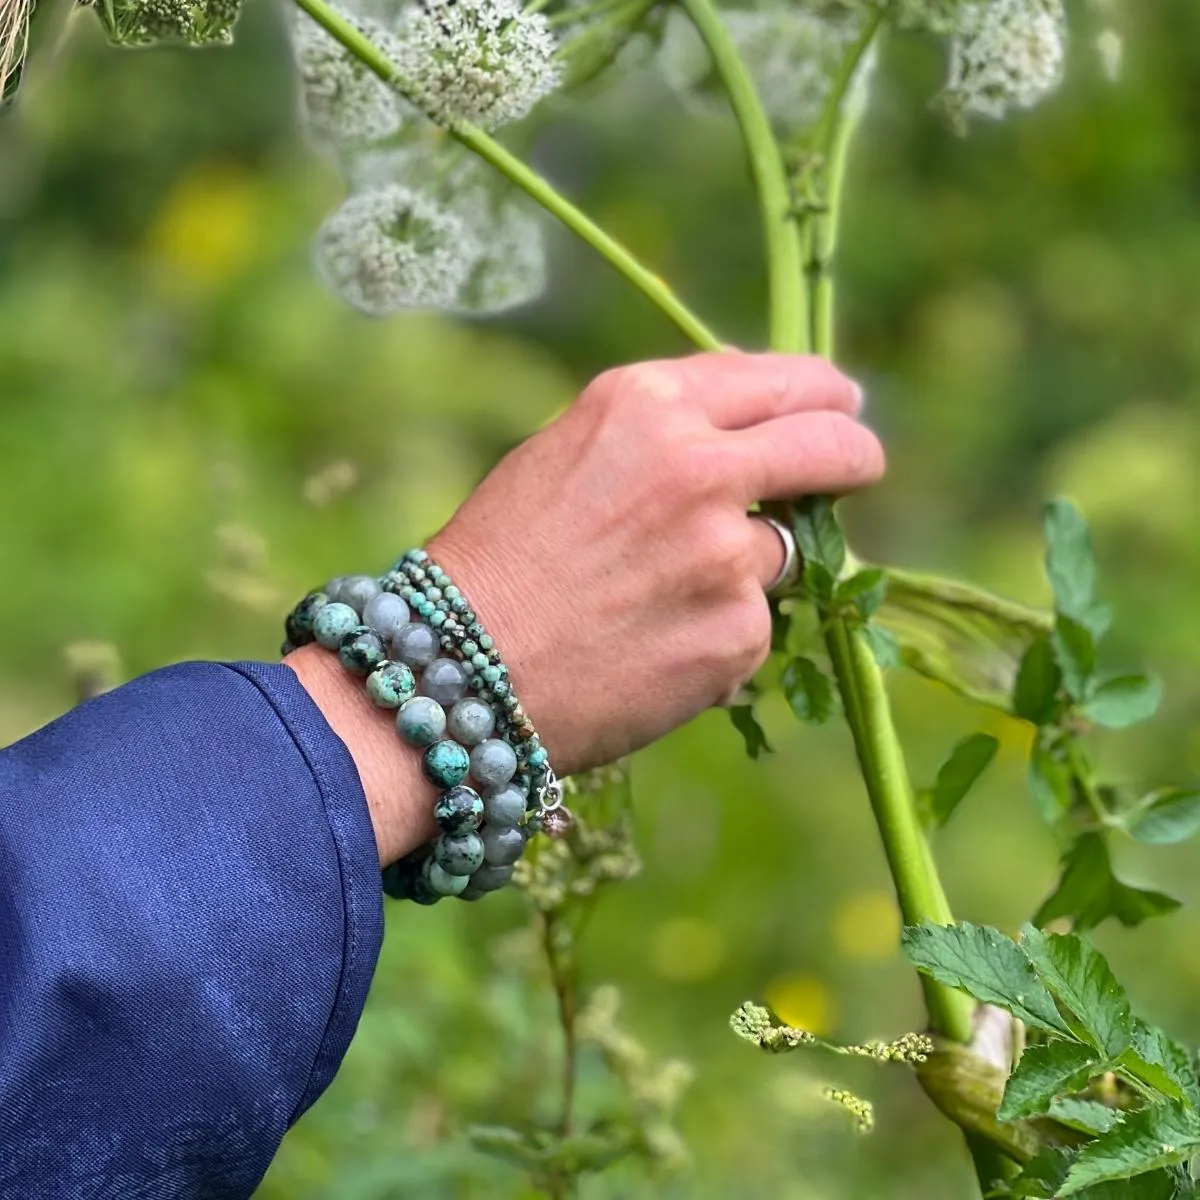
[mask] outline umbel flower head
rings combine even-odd
[[[1031,108],[1056,89],[1062,80],[1066,54],[1066,21],[1062,0],[968,0],[959,10],[950,45],[950,67],[943,102],[951,117],[962,123],[971,115],[1000,119],[1012,108]]]
[[[403,184],[390,183],[352,194],[323,224],[314,243],[317,271],[329,288],[364,313],[381,316],[409,308],[447,308],[453,306],[479,257],[479,246],[465,222],[429,196]]]
[[[232,42],[232,30],[240,10],[241,0],[118,0],[93,4],[112,41],[126,46],[143,46],[165,41],[181,42],[192,45],[223,44]]]
[[[338,147],[369,144],[397,132],[402,122],[401,102],[398,94],[306,14],[297,13],[293,28],[293,48],[300,78],[300,102],[305,125],[318,141]],[[399,52],[395,40],[374,22],[339,10],[343,16],[374,41],[393,61]]]
[[[446,125],[463,119],[490,130],[525,117],[538,101],[558,87],[562,75],[556,57],[556,41],[541,14],[526,14],[518,0],[418,0],[403,16],[399,31],[402,42],[399,65],[415,102],[435,121]]]

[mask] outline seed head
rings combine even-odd
[[[111,39],[119,45],[140,46],[169,41],[198,45],[232,42],[232,29],[240,10],[240,0],[202,0],[194,3],[190,0],[113,0],[112,4],[93,4]]]
[[[561,74],[556,57],[556,42],[541,14],[526,14],[518,0],[422,0],[408,8],[400,24],[402,74],[411,87],[412,98],[433,120],[446,125],[464,119],[489,130],[525,117],[536,103],[559,86]]]
[[[951,116],[963,123],[972,115],[1001,119],[1010,108],[1031,108],[1056,89],[1062,80],[1066,51],[1066,20],[1061,0],[969,0],[960,8],[951,41],[949,74],[943,101]]]
[[[844,1089],[833,1087],[825,1087],[822,1093],[825,1098],[845,1109],[854,1119],[855,1131],[864,1134],[870,1133],[874,1127],[874,1107],[867,1101]]]
[[[318,273],[330,289],[364,313],[381,316],[412,308],[452,308],[480,255],[478,243],[461,219],[423,193],[402,184],[388,184],[352,195],[323,224],[316,237],[315,256]]]

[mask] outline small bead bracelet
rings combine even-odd
[[[514,693],[508,671],[491,638],[448,575],[421,548],[408,551],[382,579],[343,575],[302,599],[287,619],[284,652],[314,641],[335,652],[346,670],[365,679],[367,693],[378,707],[397,710],[396,728],[403,741],[423,751],[423,773],[442,790],[433,807],[441,835],[383,871],[386,894],[430,905],[451,894],[470,901],[507,884],[528,838],[541,829],[556,837],[566,831],[571,817],[562,804],[563,792],[534,727]]]

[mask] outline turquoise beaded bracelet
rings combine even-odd
[[[302,599],[287,619],[284,652],[313,641],[335,651],[346,670],[365,679],[367,692],[378,707],[397,710],[396,729],[404,741],[423,751],[422,770],[441,790],[433,808],[441,837],[385,869],[382,883],[388,896],[430,904],[452,894],[471,901],[507,883],[529,837],[540,829],[561,836],[571,819],[562,802],[562,792],[534,726],[518,700],[498,650],[459,589],[423,549],[409,550],[382,579],[343,575]]]

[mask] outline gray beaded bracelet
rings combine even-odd
[[[367,692],[378,707],[397,710],[396,727],[403,741],[422,750],[424,775],[442,789],[433,808],[442,836],[383,870],[383,888],[389,896],[429,904],[452,894],[471,901],[507,883],[530,835],[542,829],[553,836],[564,834],[571,820],[546,752],[512,688],[507,669],[487,632],[447,574],[421,548],[408,551],[385,577],[341,576],[304,598],[288,616],[283,651],[314,641],[337,653],[344,668],[365,679]]]

